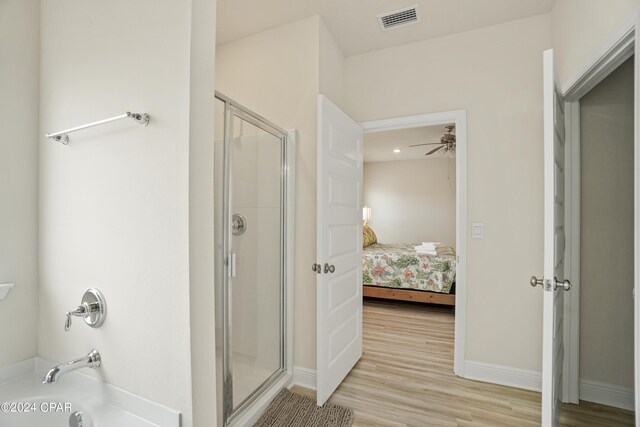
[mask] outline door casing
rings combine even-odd
[[[565,313],[565,323],[564,327],[565,347],[563,390],[563,402],[579,404],[579,342],[580,296],[580,194],[581,185],[580,164],[580,99],[628,59],[635,54],[635,67],[634,82],[635,90],[634,149],[635,153],[634,166],[635,171],[634,186],[635,200],[634,229],[634,295],[640,279],[640,261],[638,247],[640,240],[640,212],[639,208],[640,196],[640,150],[638,128],[638,122],[640,91],[640,69],[639,65],[640,45],[637,41],[638,16],[634,16],[622,26],[620,32],[583,66],[578,71],[572,79],[562,86],[562,91],[565,101],[565,123],[567,151],[566,164],[566,173],[569,178],[566,190],[567,207],[566,211],[567,237],[568,243],[565,255],[568,276],[573,284],[572,291],[566,294],[564,309]],[[635,416],[637,425],[640,425],[640,371],[640,319],[639,314],[640,305],[638,299],[634,299]]]

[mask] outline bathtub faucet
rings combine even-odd
[[[54,367],[44,376],[42,383],[44,384],[48,384],[57,382],[58,378],[66,373],[87,367],[88,368],[97,368],[101,366],[101,357],[98,351],[94,349],[85,356]]]

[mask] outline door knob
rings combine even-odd
[[[534,276],[533,275],[530,279],[530,285],[533,287],[539,286],[537,285],[543,286],[543,279],[539,279]]]
[[[565,279],[564,281],[559,281],[556,276],[555,278],[554,276],[554,282],[553,289],[555,290],[559,288],[560,287],[564,289],[564,291],[568,291],[570,290],[572,286],[569,280]]]
[[[330,265],[327,263],[325,263],[324,266],[324,273],[334,273],[335,271],[335,267],[334,265]]]

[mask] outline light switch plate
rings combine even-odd
[[[483,239],[484,235],[484,227],[483,223],[472,223],[472,238],[477,239]]]

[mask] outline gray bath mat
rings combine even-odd
[[[317,406],[315,401],[309,398],[292,392],[287,389],[283,389],[270,404],[257,422],[253,427],[351,427],[353,419],[353,414],[351,410],[338,405],[330,404],[326,404],[321,407]]]

